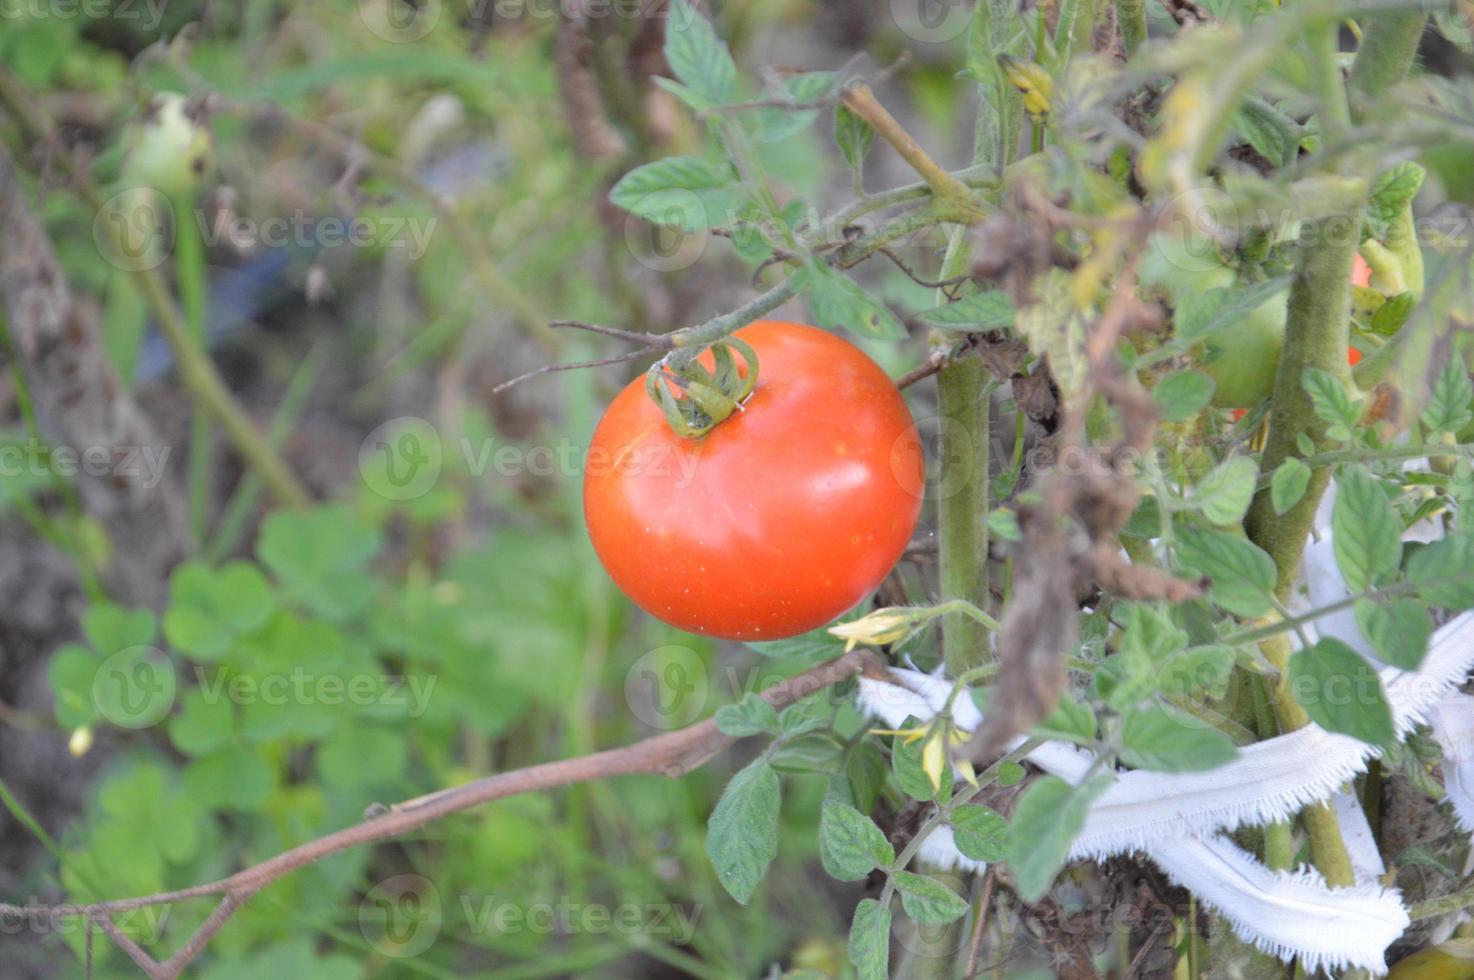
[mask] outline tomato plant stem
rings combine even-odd
[[[1116,0],[1116,13],[1127,55],[1134,54],[1147,38],[1147,26],[1145,6],[1145,0]]]
[[[941,426],[939,450],[938,503],[940,586],[942,601],[963,600],[985,608],[988,596],[988,534],[983,518],[987,511],[989,410],[986,368],[977,357],[962,357],[951,362],[938,373],[939,411]],[[948,675],[954,677],[989,660],[986,628],[972,617],[954,617],[942,625],[944,657]]]
[[[1421,10],[1407,10],[1371,16],[1351,69],[1349,83],[1353,93],[1363,96],[1376,96],[1404,79],[1413,60],[1424,28],[1426,14]],[[1353,105],[1353,115],[1359,119],[1361,114]]]
[[[1288,326],[1271,405],[1269,437],[1261,461],[1261,474],[1269,475],[1290,456],[1303,457],[1298,443],[1308,437],[1318,447],[1323,444],[1322,426],[1301,381],[1306,368],[1316,368],[1348,381],[1347,346],[1350,312],[1350,278],[1357,236],[1347,231],[1357,226],[1367,187],[1360,179],[1337,178],[1339,206],[1322,218],[1308,223],[1289,299]],[[1271,555],[1277,568],[1276,593],[1280,602],[1287,602],[1314,522],[1317,507],[1331,475],[1328,467],[1313,469],[1310,484],[1300,502],[1283,514],[1276,514],[1267,489],[1258,491],[1244,525],[1251,540]],[[1354,877],[1334,813],[1324,804],[1306,808],[1301,814],[1311,840],[1314,863],[1331,885],[1351,885]],[[1281,672],[1272,701],[1282,732],[1302,728],[1309,720],[1289,689],[1285,668],[1292,650],[1288,636],[1283,633],[1262,641],[1261,650]]]

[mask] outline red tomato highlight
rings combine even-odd
[[[861,601],[881,583],[908,544],[920,512],[925,480],[924,458],[913,419],[895,383],[858,348],[828,331],[793,323],[760,320],[734,335],[752,345],[759,362],[758,384],[743,406],[699,440],[676,436],[638,378],[617,395],[594,430],[584,485],[584,514],[594,549],[614,582],[641,608],[670,624],[695,633],[742,640],[768,640],[795,635],[823,625]]]

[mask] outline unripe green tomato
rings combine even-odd
[[[1204,360],[1199,366],[1214,380],[1215,387],[1212,403],[1221,408],[1250,408],[1272,395],[1278,363],[1284,343],[1286,321],[1287,293],[1280,293],[1270,299],[1239,322],[1216,333],[1205,342]]]
[[[209,168],[213,158],[213,138],[209,127],[193,120],[186,111],[187,98],[179,93],[167,92],[155,95],[139,120],[129,125],[124,135],[125,161],[123,167],[123,179],[128,184],[155,188],[172,197],[184,195],[193,191]]]

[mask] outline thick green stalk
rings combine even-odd
[[[1311,52],[1312,84],[1318,105],[1321,130],[1327,142],[1334,142],[1344,137],[1350,127],[1351,121],[1345,86],[1339,61],[1339,21],[1321,21],[1308,26],[1304,34]]]
[[[1118,23],[1127,55],[1134,54],[1147,38],[1147,26],[1145,6],[1145,0],[1116,0],[1116,11]]]
[[[988,376],[981,359],[968,356],[953,361],[938,373],[939,413],[941,417],[938,488],[939,570],[941,601],[961,599],[986,609],[989,604],[987,555],[988,536],[984,517],[988,510],[989,418]],[[953,617],[943,624],[943,649],[947,673],[951,678],[990,660],[986,629],[972,617]]]
[[[1352,91],[1362,97],[1353,108],[1353,117],[1359,120],[1362,115],[1361,104],[1366,97],[1376,97],[1405,78],[1415,56],[1426,19],[1425,12],[1411,10],[1368,17],[1364,23],[1363,40],[1352,65],[1349,82]]]
[[[1337,190],[1340,206],[1336,212],[1306,224],[1304,242],[1289,299],[1286,339],[1275,383],[1268,440],[1261,462],[1261,473],[1267,477],[1289,456],[1301,457],[1298,440],[1308,436],[1318,450],[1324,446],[1322,427],[1301,382],[1305,368],[1316,368],[1348,381],[1347,346],[1350,312],[1350,278],[1357,237],[1347,229],[1356,229],[1367,190],[1364,180],[1338,177],[1328,184]],[[1315,512],[1331,475],[1329,467],[1314,469],[1310,485],[1300,501],[1283,515],[1275,513],[1267,488],[1258,492],[1246,520],[1247,535],[1274,558],[1277,571],[1276,593],[1282,603],[1288,601],[1314,521]],[[1302,810],[1316,866],[1331,885],[1352,885],[1354,878],[1334,813],[1324,804]],[[1267,658],[1282,670],[1273,703],[1282,732],[1303,727],[1309,720],[1286,686],[1285,669],[1291,649],[1287,634],[1266,639],[1261,646]]]

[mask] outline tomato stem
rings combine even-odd
[[[1307,234],[1290,293],[1287,333],[1271,403],[1269,436],[1261,461],[1261,475],[1267,478],[1290,456],[1303,457],[1298,444],[1305,437],[1323,446],[1322,428],[1301,380],[1306,368],[1317,368],[1349,382],[1347,359],[1352,263],[1358,242],[1344,231],[1359,220],[1368,187],[1361,179],[1335,178],[1337,207],[1318,220],[1306,223]],[[1276,514],[1267,489],[1259,490],[1244,524],[1250,539],[1271,555],[1277,567],[1276,595],[1281,603],[1288,602],[1321,497],[1330,479],[1330,467],[1315,468],[1309,486],[1299,502],[1284,514]],[[1313,862],[1331,885],[1352,885],[1354,878],[1335,814],[1323,805],[1306,808],[1301,814],[1311,839]],[[1285,668],[1292,649],[1288,636],[1282,633],[1260,643],[1265,656],[1282,671],[1272,695],[1280,730],[1286,732],[1303,727],[1309,719],[1289,689]]]

